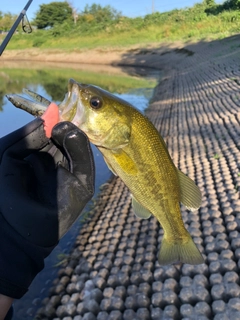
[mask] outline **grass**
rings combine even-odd
[[[220,159],[221,157],[222,156],[216,153],[213,157],[215,159]]]
[[[232,34],[240,32],[240,15],[239,11],[224,11],[216,15],[207,15],[205,12],[205,7],[200,5],[194,7],[183,10],[174,10],[168,13],[157,13],[141,18],[129,19],[131,18],[123,18],[120,22],[110,25],[106,21],[106,25],[100,25],[88,23],[69,26],[57,26],[49,30],[36,30],[31,34],[20,34],[14,35],[8,46],[8,50],[17,49],[33,48],[50,49],[57,49],[66,51],[79,50],[98,48],[114,48],[129,47],[135,45],[147,46],[151,44],[159,44],[159,42],[182,40],[186,41],[191,40],[220,39]]]

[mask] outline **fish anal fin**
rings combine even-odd
[[[201,192],[199,188],[192,179],[191,179],[179,170],[177,170],[180,184],[180,188],[181,198],[180,200],[183,205],[188,209],[192,211],[197,210],[201,205],[202,197]]]
[[[144,207],[132,196],[132,205],[134,213],[138,218],[143,219],[148,219],[151,215],[152,213]]]
[[[193,241],[190,235],[189,233],[188,236],[187,241],[178,241],[172,242],[174,241],[168,241],[164,236],[161,245],[160,252],[159,250],[158,260],[160,265],[166,265],[176,263],[180,263],[178,262],[194,265],[200,264],[204,263],[204,260],[200,252]]]

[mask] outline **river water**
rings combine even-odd
[[[153,90],[160,76],[160,72],[150,69],[127,67],[117,67],[105,66],[56,63],[2,62],[0,68],[0,137],[1,137],[17,129],[35,118],[21,110],[16,108],[9,102],[5,96],[7,94],[22,94],[22,89],[27,88],[34,91],[50,100],[57,102],[61,102],[67,90],[67,83],[69,78],[73,78],[77,81],[83,83],[90,83],[101,87],[129,102],[142,112],[146,109],[153,94]],[[41,305],[42,300],[47,297],[48,290],[51,286],[53,280],[56,276],[59,269],[57,265],[70,251],[81,226],[78,220],[65,236],[61,240],[59,244],[45,261],[45,268],[38,275],[33,282],[29,290],[21,300],[15,301],[14,306],[14,320],[32,320],[36,311]],[[96,169],[96,187],[95,198],[99,191],[99,187],[107,181],[112,176],[97,148],[92,145]],[[93,204],[91,200],[85,209],[86,213]]]

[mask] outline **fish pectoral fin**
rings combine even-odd
[[[124,172],[130,175],[135,175],[139,172],[135,163],[128,154],[121,149],[113,152],[112,151],[112,155],[114,159]]]
[[[144,219],[148,219],[151,215],[152,213],[144,207],[132,196],[132,205],[134,213],[138,218]]]
[[[192,211],[197,210],[201,205],[202,197],[201,192],[198,186],[196,186],[195,182],[179,170],[177,169],[180,184],[180,188],[181,198],[180,200],[183,205],[188,209]]]
[[[185,263],[195,265],[204,263],[204,260],[200,252],[195,244],[192,239],[189,233],[188,234],[187,240],[183,241],[180,240],[176,241],[169,241],[165,236],[163,237],[158,257],[158,261],[160,265],[166,265],[176,263],[180,263],[178,262]]]

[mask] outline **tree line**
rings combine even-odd
[[[51,28],[56,25],[64,23],[72,24],[70,23],[78,24],[84,22],[95,22],[100,23],[103,21],[107,22],[111,21],[115,21],[119,19],[122,14],[118,11],[109,5],[105,6],[102,6],[98,4],[86,5],[83,11],[79,12],[72,6],[70,2],[65,1],[63,2],[52,2],[48,4],[44,4],[40,5],[39,9],[36,13],[34,18],[30,23],[38,29],[47,29]],[[12,25],[18,16],[10,13],[11,12],[4,13],[0,11],[0,30],[5,31],[9,30]]]
[[[6,13],[3,13],[1,10],[0,13],[0,31],[5,31],[9,30],[17,18],[17,15],[11,14],[10,12]]]
[[[143,17],[132,18],[124,17],[121,12],[118,11],[111,6],[102,6],[98,4],[86,5],[83,11],[79,12],[68,1],[60,2],[52,2],[48,4],[44,4],[40,5],[39,9],[36,13],[34,18],[30,23],[37,29],[53,29],[53,36],[59,35],[71,29],[79,30],[84,33],[88,33],[105,30],[109,27],[114,26],[114,29],[124,29],[123,25],[128,26],[133,25],[137,27],[145,24],[156,23],[172,16],[173,21],[177,19],[201,19],[201,15],[216,15],[224,11],[235,10],[238,12],[238,16],[240,17],[240,0],[227,0],[221,4],[216,4],[214,0],[203,0],[203,2],[195,4],[192,8],[188,8],[161,13],[157,12]],[[8,31],[18,16],[9,13],[0,12],[0,31]]]

